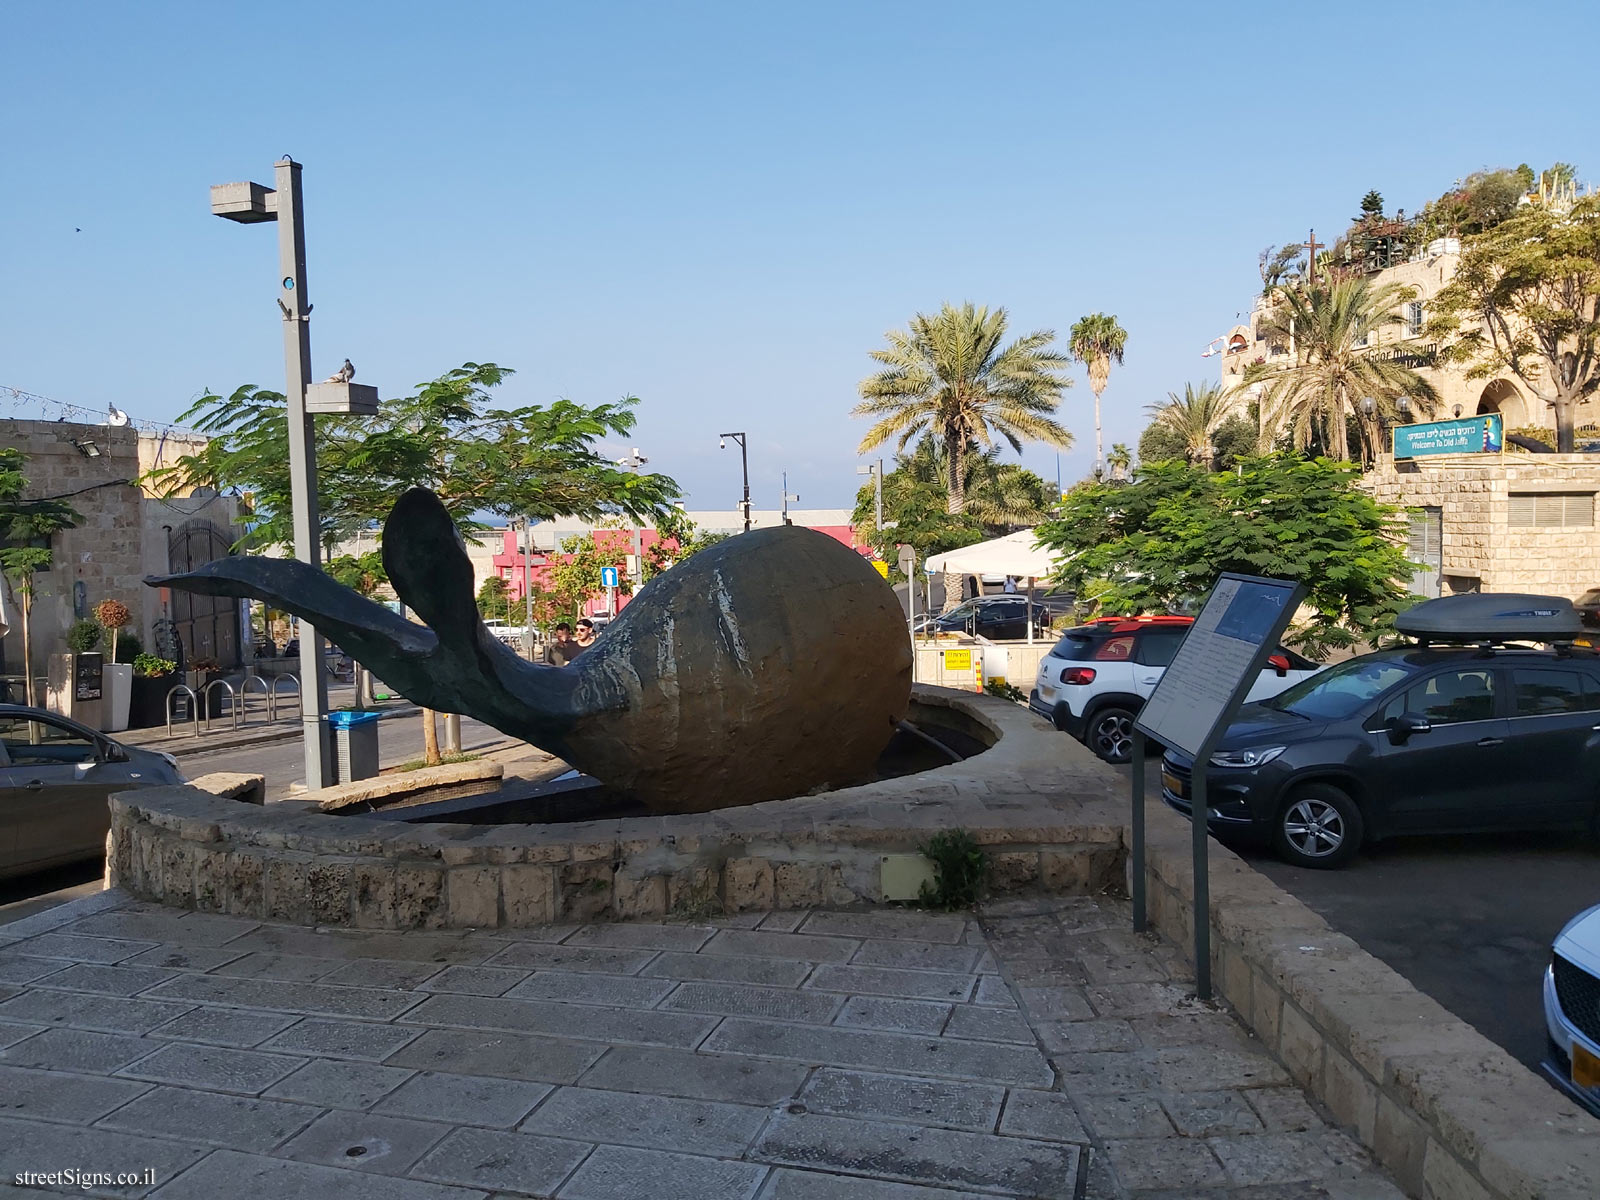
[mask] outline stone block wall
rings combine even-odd
[[[1214,990],[1300,1084],[1379,1159],[1411,1197],[1433,1200],[1592,1200],[1600,1173],[1600,1122],[1582,1112],[1529,1070],[1434,1001],[1216,842],[1209,842],[1211,968]],[[1149,919],[1161,934],[1192,953],[1194,918],[1191,831],[1188,821],[1154,800],[1147,805],[1146,883]]]

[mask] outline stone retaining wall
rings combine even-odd
[[[1360,1138],[1411,1195],[1432,1200],[1591,1200],[1600,1194],[1600,1122],[1589,1117],[1527,1068],[1372,956],[1214,840],[1209,855],[1212,971],[1217,992],[1299,1082]],[[1147,909],[1153,925],[1169,939],[1193,952],[1193,872],[1189,822],[1154,800],[1147,805]]]
[[[1116,885],[1122,876],[1123,823],[1112,777],[1083,749],[1016,705],[979,695],[923,688],[917,702],[951,709],[995,740],[990,749],[964,762],[892,780],[819,795],[681,816],[629,818],[554,825],[416,825],[321,813],[309,802],[241,805],[187,787],[139,790],[114,796],[107,862],[111,883],[143,898],[183,907],[291,922],[381,928],[529,926],[548,922],[880,902],[882,856],[915,851],[936,831],[961,827],[990,848],[996,889],[1089,892]]]

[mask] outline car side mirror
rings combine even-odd
[[[102,743],[99,756],[102,762],[117,763],[129,761],[128,755],[121,747],[111,743]]]
[[[1280,677],[1286,677],[1290,667],[1290,660],[1283,654],[1273,654],[1268,659],[1268,664],[1276,673]]]
[[[1385,728],[1392,745],[1404,745],[1412,735],[1430,732],[1432,727],[1428,719],[1416,713],[1404,713],[1385,722]]]

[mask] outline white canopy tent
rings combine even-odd
[[[1034,640],[1033,595],[1035,580],[1048,577],[1054,569],[1054,555],[1052,551],[1037,544],[1035,529],[1026,529],[995,539],[966,546],[929,557],[925,562],[925,570],[931,574],[949,573],[981,576],[990,575],[1011,576],[1027,580],[1029,607],[1027,642],[1031,644]]]

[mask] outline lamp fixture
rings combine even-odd
[[[102,456],[102,452],[93,440],[85,439],[72,439],[72,444],[85,458],[97,458]]]
[[[1462,414],[1462,405],[1458,403],[1454,405],[1453,413],[1455,417],[1459,419]]]

